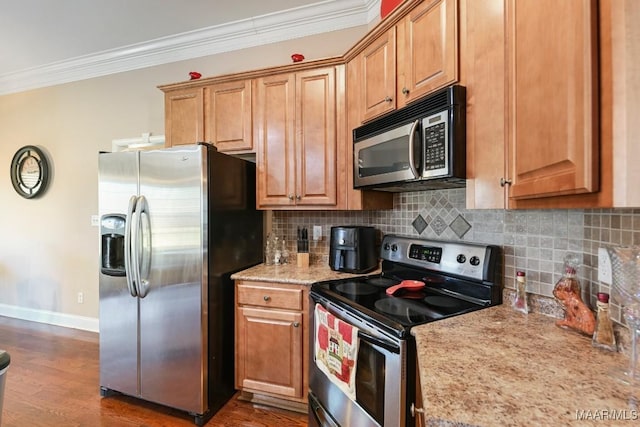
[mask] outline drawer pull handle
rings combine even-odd
[[[270,301],[271,297],[270,299],[270,296],[265,296],[264,295],[263,300],[266,302]]]
[[[385,97],[384,101],[387,102],[391,102],[392,100],[392,98],[388,96],[386,97]]]
[[[298,327],[300,326],[300,323],[298,322],[293,322],[293,327],[297,328]]]
[[[402,92],[404,95],[408,95],[410,91],[409,90],[408,88],[404,87],[403,86]]]

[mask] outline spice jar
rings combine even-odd
[[[597,305],[596,326],[592,341],[592,345],[595,347],[611,351],[617,351],[616,341],[613,329],[613,327],[609,312],[609,294],[600,292],[601,293],[597,293]]]
[[[526,295],[526,286],[525,271],[517,271],[516,276],[516,293],[515,298],[513,302],[513,308],[517,311],[527,314],[529,312],[527,300]]]

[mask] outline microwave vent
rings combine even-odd
[[[456,105],[465,105],[466,101],[466,92],[465,87],[458,85],[454,85],[441,90],[431,95],[424,99],[381,117],[373,121],[353,130],[353,140],[357,141],[364,137],[369,137],[381,133],[391,127],[395,127],[402,124],[410,122],[431,112],[438,112]]]

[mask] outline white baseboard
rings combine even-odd
[[[65,327],[95,332],[99,332],[99,319],[95,318],[73,315],[57,312],[22,307],[3,304],[0,304],[0,316],[4,316],[14,318]]]

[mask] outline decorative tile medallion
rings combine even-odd
[[[438,215],[435,218],[430,224],[435,233],[439,236],[446,230],[447,226],[446,222]]]
[[[412,225],[419,235],[420,234],[424,231],[428,224],[422,216],[422,215],[418,214],[418,216],[413,220]]]
[[[451,223],[449,226],[459,238],[463,238],[464,235],[471,229],[471,225],[465,220],[463,216],[459,214]]]

